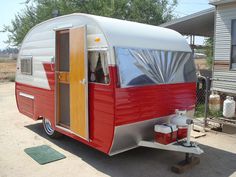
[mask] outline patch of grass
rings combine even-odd
[[[16,61],[16,59],[14,59],[4,58],[0,57],[0,63],[15,63]]]
[[[204,117],[205,108],[205,104],[200,104],[196,106],[194,117],[198,118],[199,117]],[[218,111],[212,111],[208,110],[208,117],[217,117],[215,118],[219,117],[223,117],[223,113],[222,110]]]
[[[212,68],[213,61],[213,57],[207,57],[207,66],[210,68]]]
[[[195,118],[200,117],[204,117],[205,105],[204,104],[200,104],[196,106],[195,111],[194,117],[197,117]]]
[[[15,82],[15,75],[11,75],[7,77],[7,80],[11,82]]]
[[[10,59],[5,60],[1,58],[0,59],[0,82],[8,82],[6,81],[14,82],[15,80],[16,64],[16,60],[8,60]]]
[[[0,57],[0,63],[5,63],[7,60],[7,58]]]
[[[15,82],[15,73],[10,72],[8,73],[0,73],[0,82],[7,82],[5,81]]]
[[[217,117],[215,118],[219,117],[223,117],[223,111],[219,110],[221,111],[209,111],[208,116],[211,117]]]

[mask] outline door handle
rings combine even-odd
[[[84,85],[86,85],[86,79],[85,78],[82,80],[80,80],[80,83]]]
[[[58,78],[60,81],[62,77],[59,72],[58,77]]]

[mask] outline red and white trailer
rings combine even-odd
[[[196,82],[195,69],[192,56],[192,52],[184,37],[172,30],[159,27],[115,19],[84,14],[72,14],[51,19],[37,25],[29,31],[22,43],[17,62],[16,83],[16,99],[19,111],[35,120],[42,118],[45,131],[50,137],[56,137],[59,133],[64,134],[110,155],[116,154],[136,147],[141,146],[198,154],[204,152],[196,145],[186,146],[176,145],[176,142],[166,145],[154,141],[154,126],[170,122],[176,109],[186,110],[188,116],[194,112]]]

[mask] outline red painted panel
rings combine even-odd
[[[89,110],[90,132],[90,138],[92,141],[93,146],[96,146],[96,148],[104,152],[108,153],[113,139],[114,123],[114,93],[113,82],[108,85],[96,84],[90,83],[89,86]]]
[[[50,63],[45,63],[43,64],[44,68],[44,70],[45,70],[49,85],[51,90],[54,90],[55,84],[55,76],[54,63],[52,63],[48,62]]]
[[[195,101],[196,95],[196,83],[179,83],[177,84],[166,84],[160,85],[140,86],[125,88],[116,88],[115,91],[116,102],[115,103],[115,125],[120,125],[151,119],[166,116],[174,113],[175,109],[185,109],[189,110],[194,108]]]
[[[18,107],[20,112],[36,120],[41,116],[44,117],[46,117],[52,121],[54,121],[54,92],[50,90],[40,88],[27,85],[19,83],[16,82],[16,98]],[[34,97],[34,111],[32,115],[30,116],[24,111],[24,107],[28,105],[22,100],[20,95],[19,94],[20,92],[35,96]]]
[[[19,95],[19,100],[22,104],[19,105],[19,109],[26,115],[30,117],[33,117],[34,111],[34,100],[29,98],[27,98],[23,96]]]

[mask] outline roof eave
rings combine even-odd
[[[169,22],[164,23],[158,26],[162,27],[166,27],[176,23],[191,19],[192,18],[194,18],[205,14],[210,13],[215,11],[215,8],[213,7],[205,10],[203,10],[199,12],[193,13],[193,14],[182,17],[175,20],[173,20]]]
[[[209,4],[217,6],[218,5],[230,3],[235,2],[235,0],[209,0]]]

